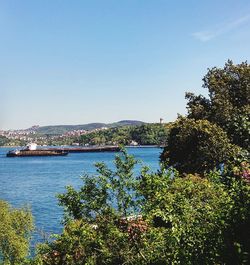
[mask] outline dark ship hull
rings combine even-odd
[[[90,147],[75,147],[55,148],[46,149],[48,150],[63,151],[71,153],[77,153],[94,152],[118,152],[120,151],[120,147],[116,146],[94,146]]]
[[[100,152],[118,152],[120,151],[120,147],[116,146],[96,146],[92,147],[82,147],[72,148],[74,147],[68,148],[52,148],[44,149],[28,150],[30,149],[14,150],[10,151],[5,155],[8,157],[18,157],[39,156],[64,156],[69,154],[67,153],[79,153]]]
[[[5,155],[8,157],[21,157],[38,156],[63,156],[68,155],[68,152],[63,150],[21,150],[17,151],[10,151]]]

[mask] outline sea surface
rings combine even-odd
[[[62,228],[63,209],[58,206],[56,195],[65,192],[65,186],[70,185],[76,188],[80,187],[82,182],[80,177],[85,173],[92,174],[96,173],[94,164],[97,162],[105,162],[110,168],[114,168],[113,163],[116,153],[111,152],[95,153],[71,153],[67,156],[49,157],[25,157],[7,158],[6,153],[12,148],[0,148],[0,198],[7,201],[16,207],[29,206],[34,217],[36,229],[33,235],[32,246],[47,239],[50,234],[60,233]],[[142,164],[150,167],[152,171],[156,171],[159,167],[159,156],[162,149],[153,147],[141,148],[134,147],[132,148],[127,148],[128,152],[133,155],[142,162]],[[139,174],[140,170],[138,166],[135,170],[135,174]]]

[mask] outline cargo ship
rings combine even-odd
[[[64,151],[70,153],[76,153],[93,152],[119,152],[121,150],[120,147],[116,146],[94,146],[90,147],[74,147],[56,148],[51,148],[46,150]]]
[[[14,150],[10,151],[5,155],[8,157],[20,157],[37,156],[63,156],[68,155],[68,152],[61,150],[45,150],[40,149],[36,150]]]
[[[38,156],[64,156],[69,154],[67,153],[72,153],[93,152],[118,152],[120,151],[120,147],[116,146],[104,146],[84,147],[77,147],[53,148],[49,148],[45,149],[43,148],[37,149],[37,145],[35,144],[28,144],[26,148],[19,150],[14,150],[10,151],[5,155],[8,157],[17,157]]]
[[[32,144],[27,145],[27,147],[23,149],[19,150],[13,150],[9,151],[6,155],[8,157],[21,157],[38,156],[63,156],[68,155],[68,152],[64,150],[53,150],[47,149],[37,149],[37,145],[32,143]]]

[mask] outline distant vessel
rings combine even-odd
[[[27,145],[26,148],[19,150],[14,150],[10,151],[5,155],[8,157],[19,157],[36,156],[63,156],[68,155],[68,152],[64,150],[42,149],[37,149],[37,144],[33,143],[31,143]]]
[[[48,150],[62,150],[71,153],[89,152],[118,152],[122,149],[118,146],[93,146],[89,147],[74,147],[56,148],[52,148]]]
[[[116,146],[103,146],[83,147],[79,147],[75,148],[70,147],[60,148],[45,148],[37,149],[37,145],[34,143],[32,143],[28,145],[27,144],[26,148],[19,150],[14,150],[10,151],[5,155],[8,157],[13,157],[34,156],[64,156],[68,154],[69,153],[92,152],[118,152],[120,151],[120,147]]]
[[[61,150],[45,150],[40,149],[36,150],[14,150],[10,151],[5,155],[8,157],[19,157],[36,156],[63,156],[68,155],[68,152]]]

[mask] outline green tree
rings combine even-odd
[[[130,155],[122,148],[122,156],[117,155],[114,162],[116,169],[115,171],[111,170],[103,163],[95,163],[98,175],[94,176],[85,175],[82,179],[84,184],[78,192],[71,186],[67,186],[67,192],[58,196],[60,205],[62,205],[70,218],[77,219],[86,219],[90,221],[95,221],[96,216],[106,212],[109,213],[114,213],[122,217],[135,212],[136,208],[135,200],[136,196],[136,179],[133,174],[133,170],[137,162],[134,157]]]
[[[208,69],[208,72],[203,79],[203,88],[208,89],[209,97],[208,99],[201,95],[197,96],[192,93],[187,93],[185,97],[189,100],[187,106],[188,112],[188,117],[196,119],[206,119],[213,123],[217,124],[226,131],[230,139],[234,143],[244,148],[249,150],[250,142],[250,119],[249,121],[250,113],[250,65],[246,62],[236,65],[230,60],[225,64],[224,68],[219,68],[215,67],[211,69]]]
[[[0,136],[0,146],[3,146],[9,143],[10,141],[7,137],[3,136]]]
[[[0,264],[7,265],[20,265],[24,262],[25,258],[28,254],[29,246],[29,241],[33,227],[32,216],[29,210],[25,208],[19,209],[12,208],[7,202],[0,200]]]
[[[140,126],[134,127],[131,131],[131,138],[137,142],[142,145],[165,145],[167,141],[168,137],[168,129],[166,125],[162,124],[145,124]]]
[[[161,162],[167,162],[167,166],[172,166],[182,173],[203,173],[206,171],[212,170],[223,163],[233,161],[236,156],[240,153],[240,148],[230,143],[226,133],[218,126],[206,120],[197,120],[180,117],[174,124],[173,122],[170,132],[167,145],[161,155]]]
[[[62,234],[58,236],[56,240],[51,243],[39,246],[39,257],[43,264],[65,264],[69,265],[86,264],[122,264],[126,263],[131,264],[136,260],[143,260],[143,255],[140,254],[139,242],[132,239],[133,234],[131,222],[137,222],[137,219],[132,220],[126,218],[138,213],[140,199],[137,193],[138,180],[133,173],[137,161],[123,149],[122,155],[115,158],[115,170],[108,169],[105,164],[101,163],[96,164],[98,176],[90,176],[87,175],[83,177],[83,186],[77,191],[72,186],[67,187],[67,192],[58,196],[60,204],[65,208],[65,226]]]

